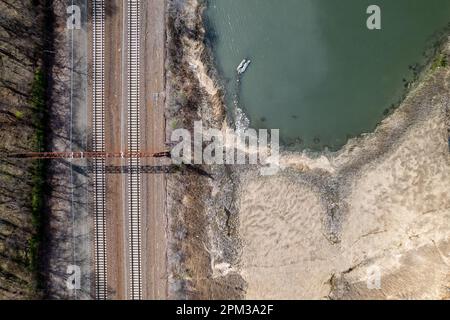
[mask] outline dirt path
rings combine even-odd
[[[126,102],[123,96],[126,95],[126,55],[123,36],[124,20],[123,0],[112,0],[107,3],[106,13],[105,34],[105,126],[106,151],[123,151],[126,146]],[[106,203],[108,254],[108,284],[110,288],[109,299],[126,299],[127,295],[127,245],[125,237],[126,223],[126,175],[107,175],[106,186]],[[106,164],[112,166],[124,165],[120,159],[109,159]]]
[[[91,299],[91,276],[92,264],[91,249],[92,221],[90,216],[88,200],[88,176],[83,168],[87,164],[83,161],[52,160],[49,165],[49,179],[48,220],[46,244],[46,275],[47,287],[46,298],[53,299]],[[49,149],[53,151],[81,151],[86,150],[88,142],[86,135],[88,123],[86,94],[88,77],[87,64],[86,60],[89,53],[88,42],[87,38],[89,33],[87,21],[87,0],[77,0],[73,3],[81,8],[82,28],[70,30],[66,27],[67,16],[65,3],[55,3],[54,12],[56,20],[55,35],[55,65],[53,71],[52,104],[49,127],[52,133]],[[80,271],[80,287],[76,289],[68,287],[67,282],[69,275],[68,270],[74,267],[78,267]]]
[[[161,151],[165,150],[165,123],[164,110],[165,98],[164,94],[165,86],[165,0],[150,0],[143,1],[142,16],[142,25],[141,38],[143,42],[142,47],[141,65],[142,75],[142,91],[141,136],[142,150],[150,150]],[[142,176],[142,219],[143,255],[142,259],[143,267],[143,299],[165,299],[167,295],[166,240],[166,179],[164,174],[148,174]],[[143,161],[143,165],[157,165],[162,164],[162,159],[147,159]]]

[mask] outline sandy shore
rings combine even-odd
[[[429,72],[410,94],[403,104],[372,133],[351,141],[339,152],[310,155],[306,153],[283,154],[281,161],[282,170],[275,176],[261,178],[259,168],[202,166],[207,175],[171,175],[168,179],[169,248],[169,296],[177,298],[226,299],[240,298],[257,299],[436,298],[445,298],[448,294],[450,201],[446,193],[450,186],[450,164],[447,141],[449,86],[449,68],[441,68]],[[223,94],[209,51],[205,44],[205,31],[202,17],[204,6],[197,0],[188,0],[182,4],[171,0],[169,9],[167,118],[169,135],[171,130],[179,127],[190,128],[195,120],[203,120],[205,127],[227,128]],[[379,272],[381,284],[372,280]]]
[[[450,187],[450,161],[447,139],[449,86],[449,68],[442,68],[427,75],[396,112],[382,123],[374,133],[352,141],[338,153],[325,155],[314,159],[306,155],[290,154],[283,157],[284,170],[277,176],[264,178],[248,172],[242,180],[239,205],[240,223],[240,235],[244,243],[240,271],[248,286],[246,299],[338,299],[357,298],[394,299],[411,298],[438,299],[448,297],[450,266],[450,199],[447,194]],[[372,287],[374,271],[380,274],[381,286]]]

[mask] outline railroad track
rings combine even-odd
[[[128,92],[128,151],[132,153],[139,153],[140,149],[140,119],[139,115],[140,111],[140,51],[140,0],[128,0],[127,30],[128,42],[128,82],[127,86]],[[140,169],[141,162],[139,157],[131,156],[128,161],[130,169],[128,176],[128,192],[129,244],[129,298],[133,300],[138,300],[142,298],[142,280],[141,257],[141,179]]]
[[[93,0],[93,16],[92,20],[93,34],[93,121],[93,153],[105,153],[105,132],[104,119],[105,115],[104,84],[104,58],[105,36],[105,0]],[[93,158],[93,189],[94,199],[93,203],[94,211],[94,228],[95,236],[94,246],[95,254],[95,295],[97,300],[104,300],[108,299],[106,236],[105,196],[106,190],[105,157]]]

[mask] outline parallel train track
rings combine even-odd
[[[105,37],[105,0],[93,0],[93,16],[92,20],[93,32],[93,136],[93,153],[105,153],[105,119],[104,76],[104,59]],[[108,297],[107,263],[106,229],[105,200],[106,186],[105,157],[93,158],[93,167],[94,223],[95,277],[95,291],[96,299],[105,301]]]
[[[127,34],[128,38],[127,81],[128,140],[128,151],[124,154],[128,160],[128,238],[129,244],[128,248],[129,254],[129,298],[135,300],[142,299],[141,230],[141,165],[140,159],[143,155],[140,151],[140,19],[140,0],[127,0]],[[105,210],[106,172],[106,159],[117,155],[105,153],[105,121],[104,58],[105,36],[105,0],[93,0],[93,149],[93,153],[101,156],[93,158],[94,219],[95,223],[95,275],[96,299],[103,300],[108,299],[107,267],[106,222]],[[77,154],[78,157],[84,157],[84,154]]]
[[[128,92],[128,150],[132,153],[139,153],[140,145],[140,72],[140,0],[128,0],[128,13],[127,24],[128,46],[128,82],[127,86]],[[138,300],[142,298],[141,233],[141,175],[139,170],[133,170],[141,167],[141,162],[139,157],[130,157],[129,162],[130,170],[128,174],[128,212],[129,224],[128,228],[129,232],[129,299]]]

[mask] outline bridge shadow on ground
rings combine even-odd
[[[134,173],[138,172],[142,174],[195,174],[201,176],[207,177],[213,180],[213,176],[202,168],[198,166],[190,165],[162,165],[158,166],[144,165],[136,167],[130,166],[105,166],[105,174],[125,174]],[[85,175],[90,174],[94,172],[94,167],[89,165],[90,166],[77,166],[73,166],[74,171]]]

